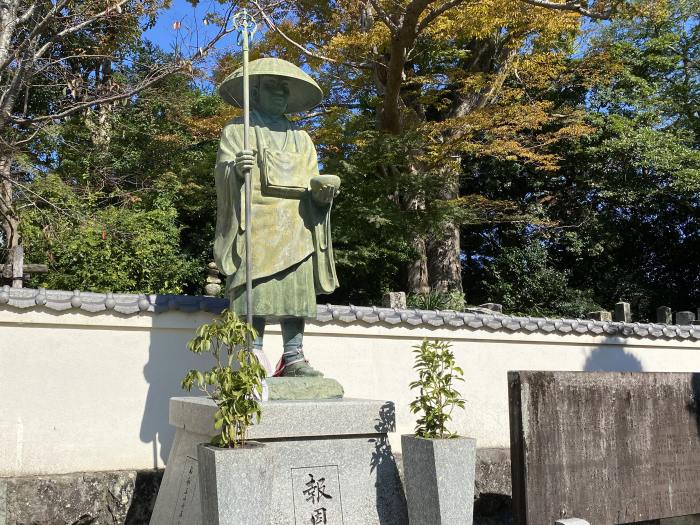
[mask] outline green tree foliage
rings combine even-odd
[[[35,277],[31,285],[58,289],[84,289],[99,291],[182,293],[184,284],[200,273],[198,265],[184,255],[180,247],[180,228],[177,223],[177,211],[174,205],[178,189],[177,179],[170,174],[161,178],[151,192],[145,194],[138,202],[127,205],[102,204],[96,193],[78,197],[73,189],[55,175],[40,179],[28,188],[40,203],[27,209],[22,216],[23,237],[32,254],[46,254],[50,267],[50,273]]]
[[[601,309],[588,294],[569,287],[569,272],[550,266],[548,250],[539,243],[534,242],[523,247],[505,247],[490,264],[486,265],[483,286],[486,295],[501,304],[508,313],[548,316],[582,317],[588,312]]]
[[[58,288],[163,293],[201,293],[204,269],[211,256],[216,201],[212,175],[221,123],[231,116],[218,98],[199,89],[185,76],[173,75],[103,115],[92,111],[73,116],[55,129],[37,149],[53,151],[40,163],[27,165],[39,176],[31,176],[19,195],[25,250],[31,262],[48,262],[50,274],[34,279],[33,284]],[[135,50],[133,65],[120,71],[125,76],[138,75],[140,70],[149,70],[151,61],[159,59],[160,51],[147,45]],[[210,119],[217,128],[215,133],[209,130]],[[47,178],[38,169],[48,171]]]
[[[700,305],[700,276],[695,268],[700,247],[699,0],[594,2],[592,15],[614,13],[612,21],[582,23],[577,14],[551,11],[509,1],[464,3],[423,24],[402,64],[398,112],[385,97],[397,60],[392,58],[392,31],[375,4],[391,17],[413,2],[259,2],[275,22],[253,46],[253,54],[279,54],[310,67],[327,93],[324,105],[299,122],[313,134],[325,172],[340,174],[344,184],[334,204],[333,229],[341,288],[325,300],[332,302],[377,303],[384,291],[405,289],[416,269],[431,268],[431,275],[444,273],[439,264],[447,233],[456,229],[461,234],[449,259],[460,264],[468,303],[501,302],[507,311],[533,315],[576,316],[628,299],[638,320],[649,319],[658,304],[684,310]],[[234,114],[208,88],[200,88],[183,76],[172,76],[105,112],[93,107],[45,128],[14,164],[26,174],[16,180],[17,207],[30,224],[24,224],[29,262],[50,262],[49,286],[199,293],[202,270],[211,257],[215,203],[212,173],[220,129]],[[111,69],[111,78],[132,79],[168,59],[154,47],[135,43],[128,61]],[[166,248],[148,253],[155,278],[137,273],[145,247],[157,242]],[[223,56],[211,76],[216,81],[239,65],[237,55]],[[83,235],[96,255],[71,260]],[[104,234],[119,249],[108,255]],[[433,295],[415,296],[414,300],[434,304]],[[294,42],[314,43],[299,48]]]
[[[547,175],[517,163],[504,163],[496,159],[477,159],[469,164],[468,183],[492,198],[509,198],[532,210],[541,223],[464,229],[465,267],[471,299],[502,301],[515,311],[571,316],[590,302],[608,308],[619,299],[631,301],[636,319],[652,319],[654,307],[664,304],[677,309],[692,308],[700,302],[700,278],[692,268],[700,250],[699,208],[700,158],[698,137],[700,73],[697,66],[700,35],[697,1],[668,2],[651,5],[636,2],[629,15],[593,29],[585,53],[570,59],[563,85],[548,96],[564,97],[584,108],[591,133],[579,139],[565,141],[556,148],[561,167]],[[555,275],[549,287],[558,293],[541,292]]]

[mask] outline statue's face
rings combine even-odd
[[[260,77],[259,85],[253,89],[253,99],[258,110],[269,115],[280,116],[286,112],[289,96],[289,86],[286,77],[270,75],[264,75]]]

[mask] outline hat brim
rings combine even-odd
[[[320,88],[313,79],[296,66],[281,59],[263,58],[249,63],[249,75],[251,88],[256,84],[255,76],[266,75],[282,76],[287,80],[289,88],[289,98],[286,113],[293,113],[305,111],[311,109],[319,104],[323,98],[323,94]],[[236,107],[243,107],[243,85],[242,68],[239,68],[222,82],[218,89],[219,95],[228,103]]]

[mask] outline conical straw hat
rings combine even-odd
[[[286,113],[300,112],[311,109],[321,102],[323,94],[320,88],[314,80],[297,66],[287,61],[276,58],[260,58],[249,63],[248,71],[251,78],[251,86],[255,85],[254,75],[274,75],[286,77],[288,81],[290,93]],[[237,107],[242,107],[243,101],[243,71],[241,67],[225,78],[218,88],[219,95],[228,103]]]

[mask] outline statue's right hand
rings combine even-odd
[[[244,150],[237,153],[235,157],[235,169],[237,174],[242,177],[244,174],[245,170],[252,170],[255,164],[255,152],[252,150]]]

